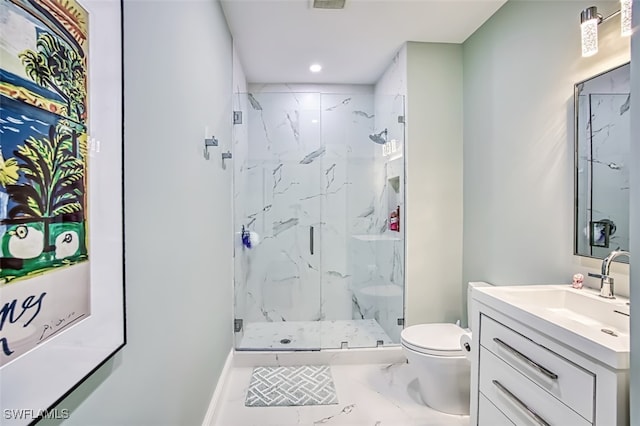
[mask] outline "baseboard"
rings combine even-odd
[[[203,421],[202,426],[213,426],[218,412],[218,404],[225,392],[228,381],[229,375],[233,367],[233,357],[234,351],[232,348],[227,357],[219,378],[214,392],[207,411]]]

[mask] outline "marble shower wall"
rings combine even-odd
[[[327,87],[263,86],[251,85],[236,103],[243,112],[243,123],[233,127],[241,137],[236,138],[234,181],[235,226],[239,232],[243,225],[259,242],[250,248],[244,247],[238,234],[236,249],[235,317],[244,319],[245,323],[257,322],[340,320],[384,317],[379,310],[362,315],[357,298],[358,289],[367,283],[385,284],[396,283],[401,290],[404,263],[387,243],[380,246],[377,240],[363,241],[353,237],[364,235],[380,236],[387,233],[387,171],[381,148],[368,138],[375,128],[374,100],[372,87],[353,86]],[[375,265],[375,271],[362,276],[354,265]],[[315,242],[311,247],[311,233]]]
[[[371,92],[366,94],[323,94],[321,107],[322,115],[322,137],[325,151],[321,191],[325,194],[321,212],[323,223],[321,235],[322,259],[322,320],[352,319],[352,296],[350,263],[359,261],[350,256],[349,249],[350,238],[354,231],[353,218],[360,216],[369,210],[375,194],[376,170],[374,159],[374,145],[367,136],[373,132],[374,124],[373,97]]]

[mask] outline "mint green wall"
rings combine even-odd
[[[581,58],[580,46],[579,14],[583,8],[592,5],[592,1],[509,1],[464,43],[464,239],[463,282],[485,280],[500,285],[570,282],[573,273],[581,272],[586,276],[591,265],[585,266],[582,258],[573,257],[573,217],[574,195],[573,172],[573,98],[574,84],[629,60],[629,39],[619,37],[619,22],[613,20],[600,27],[600,52],[592,58]],[[619,6],[614,2],[598,2],[599,10],[606,16]],[[617,280],[622,290],[626,285],[625,280]]]
[[[637,63],[640,59],[640,2],[634,1],[635,31],[629,52],[629,39],[619,37],[619,21],[614,20],[599,26],[600,52],[591,58],[581,58],[580,51],[579,14],[584,7],[596,5],[605,17],[620,7],[616,2],[565,1],[542,2],[526,1],[509,1],[486,23],[464,43],[464,280],[487,280],[501,285],[509,284],[569,282],[571,275],[600,265],[599,261],[588,262],[572,255],[573,217],[573,84],[632,59],[632,105],[640,105],[640,74]],[[640,255],[640,145],[632,143],[631,168],[631,252]],[[631,260],[632,336],[632,354],[640,353],[640,317],[634,308],[640,306],[640,264],[637,256]],[[633,355],[631,359],[631,401],[638,401],[640,392],[640,357]],[[632,135],[640,135],[640,108],[631,110],[634,117]],[[640,425],[640,406],[631,403],[631,425]],[[616,279],[616,284],[626,285],[625,281]]]
[[[458,44],[408,42],[406,49],[407,86],[406,107],[406,173],[407,177],[406,200],[407,241],[405,314],[408,325],[438,322],[454,322],[461,318],[461,308],[462,224],[462,145],[463,141],[462,46]]]
[[[126,288],[128,345],[57,407],[69,409],[71,416],[63,425],[117,425],[122,426],[201,425],[225,360],[232,346],[232,291],[231,168],[221,169],[220,153],[231,147],[232,41],[218,1],[125,1],[125,118]],[[220,140],[221,147],[211,149],[211,161],[204,161],[202,154],[206,126]]]
[[[631,146],[630,165],[631,174],[630,178],[631,208],[631,246],[630,251],[634,256],[631,261],[631,350],[633,355],[631,359],[631,392],[630,401],[635,401],[630,404],[631,408],[631,425],[640,425],[640,419],[640,393],[640,345],[640,146],[639,142],[640,128],[640,1],[634,0],[633,7],[633,23],[634,30],[631,43],[631,84],[632,126],[631,133],[633,142]]]

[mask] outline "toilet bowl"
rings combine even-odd
[[[410,365],[418,377],[420,393],[424,403],[434,409],[445,413],[469,415],[470,374],[470,363],[460,346],[460,338],[466,331],[454,324],[422,324],[409,327],[401,332],[401,341],[403,349]]]
[[[470,407],[470,363],[460,345],[460,337],[468,332],[455,324],[443,323],[435,324],[421,324],[408,327],[401,332],[401,345],[410,365],[418,379],[420,394],[425,404],[438,411],[450,414],[468,415]],[[474,287],[487,286],[491,284],[474,282],[468,284],[467,299],[468,312],[470,315],[471,292]]]

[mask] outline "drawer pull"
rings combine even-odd
[[[530,408],[499,382],[498,380],[492,380],[492,383],[505,395],[527,414],[537,423],[542,426],[550,426],[550,424],[543,419],[543,418]]]
[[[554,373],[532,360],[528,357],[501,340],[501,339],[494,337],[493,340],[499,345],[508,351],[513,355],[527,363],[529,365],[537,370],[544,375],[553,380],[558,380],[558,375]]]

